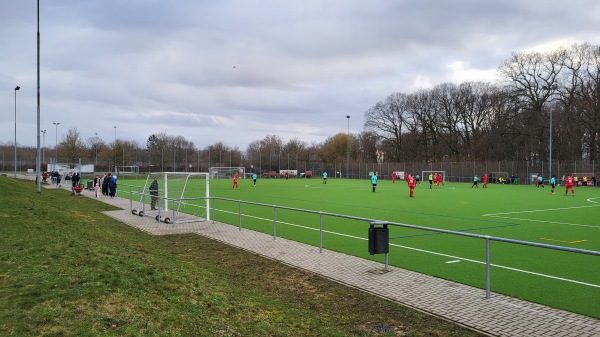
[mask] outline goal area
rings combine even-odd
[[[245,167],[211,167],[209,170],[211,179],[232,178],[237,173],[239,178],[241,179],[245,178]]]
[[[114,169],[118,176],[119,175],[132,175],[139,174],[139,166],[118,166]]]
[[[446,182],[447,182],[446,175],[446,171],[422,171],[421,179],[420,180],[424,182],[427,182],[429,179],[429,174],[435,175],[435,173],[436,173],[442,177],[441,182],[442,184]]]
[[[594,176],[594,173],[588,173],[582,172],[584,173],[571,173],[571,176],[574,178],[576,186],[594,186],[591,178]]]
[[[210,218],[210,204],[209,173],[203,172],[199,173],[185,172],[162,172],[148,174],[143,188],[139,196],[139,203],[136,208],[132,207],[131,211],[134,215],[155,217],[155,220],[174,224],[204,221]]]
[[[488,176],[490,184],[491,183],[507,184],[510,183],[509,176],[508,172],[490,172]]]

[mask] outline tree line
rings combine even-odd
[[[515,53],[498,67],[497,71],[500,79],[497,83],[469,82],[458,84],[444,83],[427,90],[422,90],[412,93],[393,93],[370,108],[365,114],[365,129],[376,136],[378,143],[389,161],[486,160],[511,160],[526,161],[545,160],[550,157],[550,132],[552,132],[552,149],[554,157],[565,160],[578,159],[598,160],[600,153],[600,47],[588,44],[576,45],[547,52]]]
[[[309,169],[313,163],[379,162],[408,162],[509,160],[524,161],[547,160],[550,156],[550,142],[552,142],[552,156],[557,160],[600,159],[600,45],[575,44],[547,52],[515,53],[497,68],[499,80],[494,83],[487,82],[443,83],[431,88],[409,93],[394,92],[368,109],[364,114],[364,130],[358,134],[337,133],[321,143],[308,143],[297,138],[285,141],[276,134],[251,142],[244,151],[221,141],[200,149],[184,137],[159,133],[150,135],[145,144],[119,139],[107,142],[96,136],[84,140],[76,128],[71,128],[54,149],[45,149],[43,159],[45,165],[58,155],[58,163],[93,163],[108,170],[120,166],[139,166],[152,171],[203,171],[212,166],[243,166],[264,172],[283,169]],[[35,168],[36,149],[20,147],[19,152],[20,163],[28,168]],[[2,155],[2,170],[11,170],[13,144],[0,144]]]

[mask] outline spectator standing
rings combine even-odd
[[[109,189],[109,195],[112,199],[113,198],[116,196],[117,182],[117,177],[113,175],[111,175],[110,178],[108,185]]]

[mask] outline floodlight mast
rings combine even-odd
[[[553,140],[552,133],[552,128],[553,124],[552,120],[553,114],[553,109],[552,105],[550,105],[549,110],[549,174],[548,178],[551,179],[552,177],[552,138]],[[543,86],[542,89],[550,91],[551,90],[555,90],[559,87],[555,84],[551,86]]]
[[[20,90],[20,86],[16,86],[14,90],[15,90],[15,114],[14,137],[14,178],[18,177],[17,176],[17,91]]]

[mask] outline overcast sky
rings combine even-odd
[[[84,140],[97,135],[108,143],[118,139],[134,140],[144,146],[149,134],[162,132],[174,136],[183,136],[200,148],[222,141],[243,151],[250,142],[277,134],[286,141],[295,138],[311,143],[320,142],[349,128],[352,134],[362,132],[365,111],[394,92],[412,92],[446,82],[496,81],[496,68],[514,52],[551,50],[576,43],[600,44],[600,0],[413,0],[300,0],[40,0],[41,64],[41,129],[46,129],[45,145],[52,148],[72,128],[76,128]],[[15,131],[15,86],[22,87],[16,94],[17,143],[35,147],[37,125],[37,4],[36,0],[0,2],[0,143],[13,144]]]

